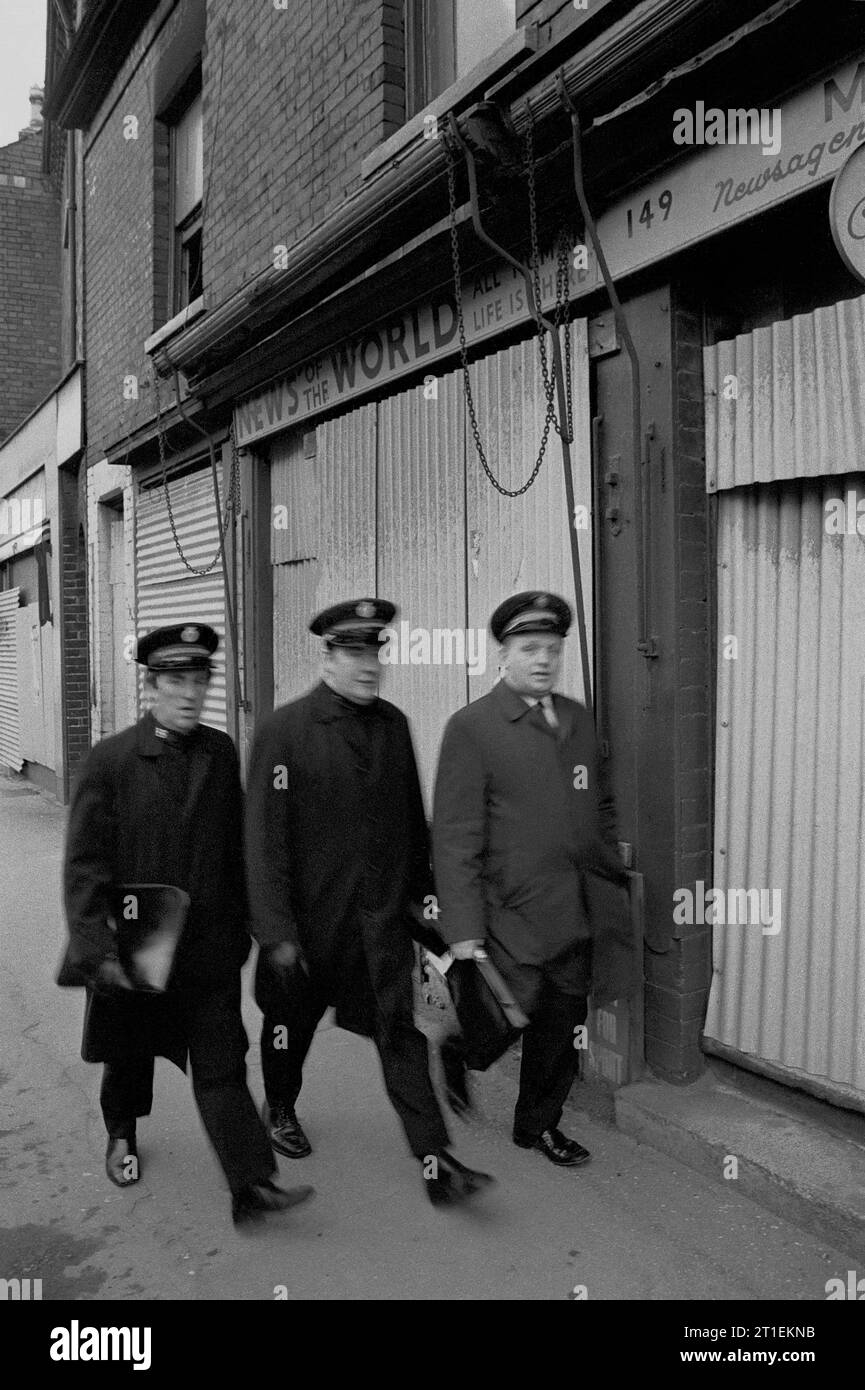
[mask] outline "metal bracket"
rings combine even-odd
[[[588,321],[587,329],[588,333],[588,354],[590,359],[595,359],[620,351],[620,345],[614,316],[608,311],[596,316]]]
[[[604,473],[604,483],[607,490],[607,505],[604,512],[604,517],[610,524],[611,535],[620,535],[622,527],[619,502],[620,498],[619,489],[621,482],[621,475],[620,470],[621,460],[620,456],[616,455],[610,457],[610,465]]]
[[[449,112],[446,121],[446,131],[453,143],[462,153],[466,163],[469,187],[472,221],[477,237],[506,261],[524,278],[529,309],[532,316],[552,334],[555,344],[557,337],[554,324],[544,316],[535,296],[531,273],[528,267],[487,233],[481,220],[478,190],[477,163],[475,154],[461,132],[453,112]]]

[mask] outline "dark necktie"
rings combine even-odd
[[[535,702],[531,708],[530,717],[538,724],[555,730],[559,729],[559,722],[553,705],[551,696],[545,696]]]

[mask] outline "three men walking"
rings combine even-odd
[[[432,881],[427,827],[409,726],[402,712],[380,697],[380,642],[396,611],[393,603],[369,598],[333,605],[308,625],[322,643],[322,676],[315,689],[265,718],[257,732],[250,763],[244,833],[237,754],[228,735],[199,724],[218,635],[202,623],[160,629],[139,641],[136,660],[146,665],[154,704],[136,726],[95,746],[85,765],[71,807],[64,874],[70,941],[59,982],[87,984],[83,1057],[104,1063],[101,1103],[108,1136],[106,1172],[121,1187],[139,1179],[136,1120],[151,1112],[154,1056],[191,1066],[195,1100],[231,1191],[235,1222],[303,1202],[312,1188],[279,1189],[273,1150],[296,1160],[312,1151],[296,1113],[305,1060],[319,1021],[331,1005],[339,1025],[375,1041],[386,1088],[434,1204],[462,1201],[494,1182],[456,1160],[430,1077],[426,1041],[413,1022],[411,913],[435,891],[441,914],[435,926],[459,958],[483,944],[527,1015],[513,1141],[567,1167],[586,1162],[589,1152],[557,1128],[577,1067],[576,1032],[585,1022],[590,991],[600,1003],[628,991],[633,979],[622,885],[628,880],[617,852],[613,802],[603,789],[591,715],[584,706],[553,692],[572,612],[556,594],[532,591],[507,598],[490,620],[501,649],[500,680],[491,692],[452,716],[444,733],[435,788]],[[162,993],[139,993],[120,962],[117,925],[125,895],[136,886],[171,885],[191,901],[167,987]],[[261,1052],[266,1102],[263,1125],[247,1089],[239,977],[252,932],[260,946],[254,993],[263,1013]],[[460,1109],[469,1101],[459,1038],[442,1049],[449,1092]],[[614,889],[600,914],[591,910],[599,879]]]

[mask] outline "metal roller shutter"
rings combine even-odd
[[[19,588],[0,592],[0,762],[16,771],[20,771],[23,765],[20,748],[20,733],[17,650],[17,616],[19,605]]]
[[[190,573],[181,559],[173,538],[161,482],[142,486],[137,499],[135,552],[136,558],[137,628],[139,636],[159,626],[184,622],[209,624],[220,634],[220,645],[214,661],[214,673],[202,716],[202,722],[225,731],[227,723],[225,661],[225,610],[222,560],[205,576]],[[210,467],[168,482],[178,539],[189,562],[198,568],[208,565],[218,553],[219,536]]]

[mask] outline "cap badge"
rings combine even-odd
[[[181,640],[186,643],[193,643],[199,640],[200,635],[199,628],[192,626],[188,626],[183,629],[180,634]]]
[[[542,593],[537,596],[536,603],[536,607],[542,609],[549,607],[549,599],[547,595]]]
[[[375,617],[375,605],[367,601],[364,601],[356,605],[356,615],[361,618],[368,619]]]

